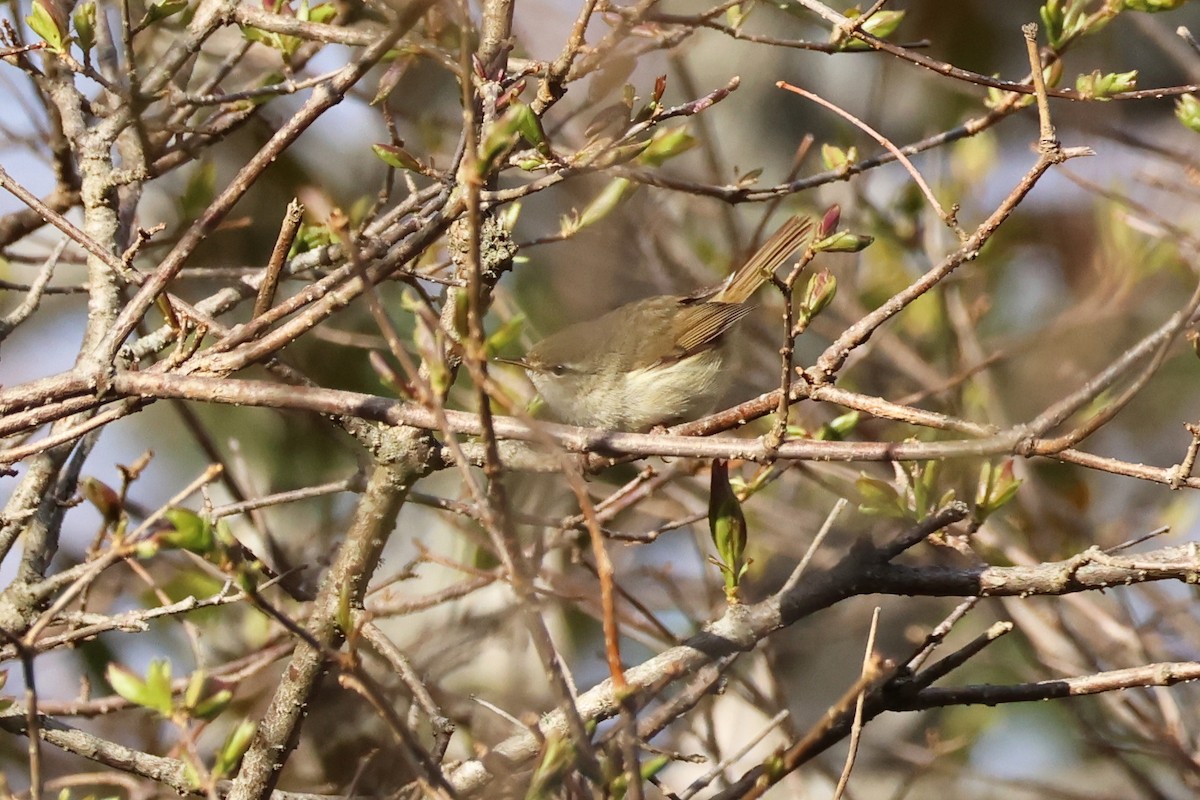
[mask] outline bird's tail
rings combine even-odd
[[[808,216],[796,215],[787,220],[779,228],[746,263],[732,274],[711,299],[729,303],[742,303],[757,291],[793,253],[808,246],[813,234],[813,222]]]

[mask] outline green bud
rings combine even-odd
[[[814,318],[831,303],[836,295],[837,287],[837,280],[828,269],[824,269],[809,278],[800,305],[800,313],[807,322]]]
[[[233,692],[227,688],[221,688],[196,701],[194,705],[190,706],[192,715],[198,719],[211,720],[220,715],[231,704],[233,697]]]
[[[861,24],[860,28],[863,32],[880,39],[885,39],[893,33],[905,16],[905,11],[877,11]],[[868,50],[871,46],[867,43],[855,37],[846,38],[845,33],[840,29],[836,29],[831,37],[831,44],[838,45],[844,50]],[[848,19],[855,19],[861,17],[862,13],[859,9],[854,8],[845,12]]]
[[[233,774],[242,757],[249,746],[257,729],[256,723],[249,720],[243,720],[229,735],[216,755],[212,770],[213,778],[222,778]]]
[[[1012,459],[1008,459],[998,466],[986,461],[981,469],[976,491],[975,518],[981,522],[1014,498],[1022,482],[1014,476],[1014,463]]]
[[[1136,87],[1137,70],[1121,73],[1109,73],[1103,74],[1098,70],[1094,70],[1091,74],[1077,76],[1075,89],[1086,98],[1104,101],[1114,94],[1132,90]]]
[[[836,233],[813,244],[813,250],[817,252],[841,252],[854,253],[863,250],[873,242],[873,236],[853,234],[847,231]]]
[[[821,148],[821,157],[826,170],[841,171],[850,167],[858,158],[857,147],[851,147],[844,150],[836,146],[824,143]]]
[[[1153,13],[1177,9],[1182,6],[1185,0],[1125,0],[1124,7],[1127,10],[1139,11]]]
[[[876,11],[862,26],[861,30],[878,38],[884,39],[891,35],[898,27],[905,15],[905,11],[885,11]]]
[[[172,528],[161,531],[156,535],[160,542],[171,547],[185,550],[202,555],[212,552],[216,545],[216,537],[211,523],[190,510],[179,508],[171,508],[164,513],[164,517],[171,523]]]
[[[1186,94],[1181,96],[1176,105],[1175,115],[1180,122],[1193,131],[1200,133],[1200,99],[1194,94]]]
[[[89,2],[82,3],[73,11],[72,18],[76,33],[76,39],[79,46],[86,54],[95,44],[96,3],[89,0]]]
[[[720,560],[718,565],[724,575],[727,599],[732,603],[736,602],[739,582],[747,567],[743,558],[748,539],[748,533],[745,518],[739,501],[731,486],[728,471],[728,462],[722,459],[715,459],[711,469],[709,508],[708,516],[711,535]]]
[[[1065,17],[1061,0],[1049,0],[1038,10],[1048,41],[1054,46],[1061,38],[1064,27]]]
[[[837,417],[819,429],[815,438],[821,441],[843,441],[857,426],[861,418],[859,411],[852,411]]]
[[[739,29],[748,15],[749,9],[741,4],[735,4],[726,8],[726,22],[729,27],[735,31]]]
[[[134,556],[138,559],[144,560],[154,557],[161,549],[161,543],[153,538],[141,540],[134,545]]]
[[[909,518],[909,510],[904,500],[896,489],[891,483],[869,476],[864,473],[856,481],[855,486],[859,496],[859,509],[863,514],[899,519]]]
[[[371,148],[375,155],[386,164],[394,168],[420,173],[424,173],[424,168],[419,161],[402,147],[390,144],[372,144]]]
[[[515,100],[511,102],[510,109],[515,112],[514,117],[517,124],[517,129],[521,136],[541,154],[548,155],[550,151],[544,130],[540,119],[528,105]]]

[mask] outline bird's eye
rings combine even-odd
[[[554,364],[549,367],[549,372],[555,376],[563,376],[569,371],[567,366],[563,364]]]

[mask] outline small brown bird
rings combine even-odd
[[[786,221],[749,260],[720,286],[687,296],[661,295],[628,303],[595,319],[571,325],[536,343],[522,359],[509,361],[524,367],[555,419],[564,423],[612,430],[643,431],[660,424],[676,424],[711,412],[725,387],[723,337],[752,307],[745,302],[796,251],[808,245],[814,228],[809,218],[797,216]]]

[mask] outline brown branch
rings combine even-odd
[[[374,571],[409,486],[428,469],[428,446],[423,436],[408,429],[397,428],[380,432],[380,449],[388,460],[374,467],[347,535],[322,583],[306,627],[307,634],[319,647],[301,640],[260,724],[227,797],[231,800],[261,800],[271,792],[291,749],[295,746],[304,709],[330,656],[341,644],[346,633],[341,626],[349,621],[350,608],[360,607],[371,575]]]
[[[929,687],[907,696],[902,694],[886,700],[888,711],[919,710],[956,705],[982,704],[991,706],[1005,703],[1041,701],[1060,698],[1085,696],[1134,688],[1175,685],[1179,683],[1200,680],[1200,662],[1165,662],[1144,664],[1136,667],[1106,671],[1084,676],[1060,678],[1015,685],[973,685],[945,688]]]
[[[319,117],[327,110],[341,101],[349,89],[357,84],[362,78],[420,18],[433,0],[419,0],[407,7],[403,19],[365,51],[328,84],[317,87],[310,98],[239,171],[234,178],[188,229],[135,295],[125,306],[98,349],[101,362],[112,363],[117,350],[140,321],[147,310],[179,272],[196,248],[285,149]]]
[[[849,554],[823,575],[811,575],[798,585],[757,604],[731,607],[703,632],[624,673],[630,692],[637,694],[658,692],[662,687],[728,655],[749,650],[765,637],[849,596],[868,594],[920,595],[950,597],[1059,595],[1160,580],[1177,580],[1188,584],[1200,577],[1200,554],[1194,546],[1171,548],[1121,559],[1093,551],[1065,561],[1025,567],[987,567],[958,569],[897,565],[888,561],[939,528],[965,516],[966,508],[951,507],[879,548]],[[578,711],[588,720],[604,720],[616,713],[621,702],[610,679],[579,696]],[[541,738],[524,732],[505,741],[491,750],[509,763],[523,763],[539,751]],[[853,694],[846,705],[847,712],[802,749],[809,758],[842,738],[853,720]],[[458,791],[478,790],[491,779],[481,761],[469,761],[452,771],[449,779]],[[561,712],[551,712],[538,723],[542,736],[565,733]],[[870,719],[885,709],[878,692],[865,703],[864,719]],[[1171,673],[1172,680],[1186,673]]]
[[[192,794],[194,790],[187,765],[181,760],[154,756],[96,736],[66,725],[49,716],[39,715],[37,722],[39,735],[42,740],[61,749],[112,768],[139,775],[155,781],[183,795]],[[15,704],[0,716],[0,728],[19,735],[27,735],[26,710]]]
[[[781,459],[859,462],[880,461],[885,462],[1011,455],[1044,455],[1066,463],[1163,484],[1200,488],[1200,478],[1194,476],[1180,482],[1174,468],[1158,467],[1071,450],[1041,452],[1040,440],[1023,425],[976,439],[922,442],[849,442],[805,440],[787,441],[776,448],[762,441],[726,437],[702,438],[672,434],[642,434],[581,428],[550,423],[532,423],[509,417],[495,417],[494,424],[497,437],[537,442],[551,440],[569,452],[621,455],[740,459],[759,462]],[[110,391],[119,395],[152,399],[187,399],[213,403],[300,410],[457,433],[478,434],[481,428],[476,414],[446,410],[444,424],[432,411],[415,404],[377,396],[317,387],[284,386],[265,382],[123,371],[112,377]],[[71,395],[92,392],[90,382],[69,372],[37,384],[37,394],[20,391],[0,392],[0,414],[13,407],[20,407],[58,386]],[[1157,333],[1147,338],[1138,348],[1155,346]],[[0,450],[0,464],[14,452]],[[0,433],[12,433],[0,421]],[[684,431],[702,423],[689,423]],[[100,402],[90,397],[84,404]]]

